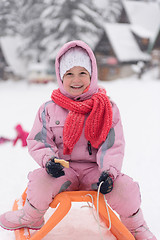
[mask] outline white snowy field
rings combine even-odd
[[[134,180],[138,181],[140,186],[142,199],[142,207],[146,221],[158,239],[160,240],[160,229],[159,225],[160,213],[160,80],[154,79],[154,72],[153,71],[144,75],[141,81],[134,77],[108,82],[104,82],[100,81],[99,84],[105,87],[109,96],[116,102],[120,110],[126,143],[126,148],[124,162],[122,171],[134,178]],[[29,85],[24,81],[18,82],[8,81],[6,82],[0,81],[0,107],[1,111],[0,120],[0,136],[13,138],[17,135],[13,127],[19,123],[22,124],[25,130],[30,131],[37,111],[40,105],[45,101],[50,100],[50,96],[53,89],[57,88],[56,82],[45,85]],[[14,148],[11,143],[7,143],[0,145],[0,202],[0,214],[6,211],[11,210],[14,200],[19,197],[24,190],[27,184],[27,174],[38,166],[27,152],[27,148],[22,148],[19,141]],[[57,227],[57,232],[52,236],[44,238],[57,240],[66,239],[81,239],[85,240],[92,239],[100,239],[97,224],[92,217],[92,213],[86,211],[86,207],[78,210],[79,206],[76,205],[72,215]],[[7,231],[0,228],[0,240],[15,240],[13,232]],[[76,227],[75,221],[78,225],[75,232],[71,226],[72,222]],[[106,237],[103,230],[104,239],[116,239],[112,236]]]

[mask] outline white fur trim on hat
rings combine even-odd
[[[63,55],[62,56],[60,60],[60,75],[61,79],[63,79],[64,74],[70,69],[74,67],[75,66],[77,66],[84,67],[89,73],[91,77],[91,61],[89,55],[87,53],[83,48],[79,47],[74,47],[70,49]]]

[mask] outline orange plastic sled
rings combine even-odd
[[[41,229],[35,232],[33,236],[31,236],[29,229],[25,228],[19,229],[20,230],[15,230],[15,234],[16,240],[28,240],[26,239],[35,240],[40,240],[44,238],[64,217],[69,211],[71,207],[71,203],[74,202],[92,202],[91,198],[88,194],[92,195],[94,203],[95,208],[97,209],[97,192],[95,191],[68,191],[60,193],[56,196],[50,205],[51,208],[57,208],[45,224]],[[122,223],[109,206],[109,212],[111,220],[112,225],[111,226],[111,232],[117,239],[118,240],[136,240],[133,236],[128,230]],[[107,227],[109,224],[108,213],[107,213],[105,201],[103,196],[100,192],[99,201],[99,213],[100,217]],[[15,200],[13,207],[13,211],[18,209],[19,200]],[[24,205],[26,198],[26,190],[22,195],[22,205]]]

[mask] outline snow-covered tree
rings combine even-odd
[[[46,49],[41,46],[41,42],[44,37],[44,31],[42,23],[40,17],[44,9],[44,1],[42,0],[32,0],[24,1],[26,0],[21,0],[19,4],[20,4],[20,16],[21,22],[19,25],[19,33],[22,37],[23,41],[22,45],[20,49],[20,54],[24,57],[30,59],[39,60],[41,52],[42,52]]]
[[[91,0],[26,0],[28,1],[22,0],[19,1],[15,0],[2,0],[4,6],[5,4],[5,10],[6,15],[3,19],[3,27],[15,33],[19,34],[23,38],[23,42],[20,50],[20,54],[24,57],[29,59],[38,60],[45,59],[49,57],[54,58],[57,51],[65,42],[76,39],[80,39],[86,41],[92,48],[102,31],[101,28],[102,25],[100,16],[96,11],[94,5]],[[13,23],[14,29],[11,28],[10,23]],[[16,18],[12,21],[14,16]],[[7,25],[4,24],[4,20],[5,21]]]
[[[23,39],[22,45],[20,49],[20,52],[22,56],[31,60],[40,60],[50,58],[54,59],[56,54],[59,49],[65,42],[76,39],[82,40],[89,44],[94,49],[102,34],[103,30],[103,21],[107,21],[112,22],[117,20],[120,10],[120,0],[108,0],[104,1],[104,8],[99,9],[95,4],[95,0],[26,0],[0,0],[0,34],[19,34]]]
[[[19,0],[21,1],[13,0],[0,0],[0,34],[8,35],[9,34],[19,34],[23,39],[23,43],[20,50],[22,56],[29,59],[40,60],[46,58],[50,56],[54,58],[57,49],[61,46],[66,42],[71,40],[78,39],[84,40],[86,42],[93,48],[96,41],[101,33],[101,25],[102,27],[101,19],[99,15],[96,11],[94,5],[91,0],[26,0]]]
[[[15,0],[1,0],[0,3],[0,36],[9,35],[13,35],[18,32],[17,26],[19,25],[20,21],[19,15],[17,14],[19,10],[19,2]]]
[[[45,37],[41,43],[43,47],[46,47],[48,53],[53,59],[55,56],[57,51],[64,43],[72,40],[79,39],[84,41],[93,47],[102,31],[102,24],[101,19],[99,15],[96,11],[94,6],[91,0],[86,0],[88,1],[82,0],[48,0],[46,5],[48,4],[43,12],[41,16],[42,23],[45,30]]]
[[[120,0],[106,0],[104,5],[103,8],[99,8],[99,12],[101,15],[103,19],[103,22],[109,22],[111,23],[120,21],[119,20],[119,18],[121,14],[122,10],[122,1]]]

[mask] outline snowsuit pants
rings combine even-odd
[[[27,197],[30,203],[36,208],[40,210],[47,209],[55,196],[59,193],[63,191],[86,190],[97,190],[97,184],[100,174],[100,172],[96,163],[84,163],[70,162],[70,168],[64,168],[65,175],[58,178],[54,178],[47,174],[46,169],[42,168],[37,169],[29,173],[28,178],[29,180],[27,192]],[[134,214],[140,207],[141,200],[139,188],[138,184],[135,182],[128,176],[124,174],[120,174],[115,180],[113,189],[110,193],[106,194],[106,198],[109,204],[119,215],[124,217],[128,217]]]

